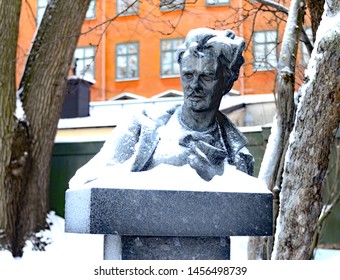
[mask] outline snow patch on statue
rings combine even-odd
[[[250,176],[236,169],[236,167],[228,164],[225,165],[224,172],[222,176],[215,176],[212,180],[208,182],[204,180],[187,164],[180,167],[164,164],[162,164],[148,171],[136,172],[130,172],[126,166],[120,166],[111,170],[103,170],[96,179],[86,184],[80,184],[73,179],[70,182],[70,189],[99,188],[136,189],[172,190],[185,191],[201,191],[230,192],[239,192],[250,193],[254,192],[254,188],[256,185],[256,192],[261,192],[266,193],[268,190],[265,184],[257,180],[257,178]]]

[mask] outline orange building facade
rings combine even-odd
[[[277,20],[273,20],[272,14],[263,12],[258,14],[249,12],[252,5],[243,0],[200,0],[194,1],[172,0],[150,0],[146,1],[128,0],[92,0],[82,30],[75,55],[74,64],[70,73],[95,81],[91,89],[91,101],[102,101],[111,99],[125,93],[130,93],[146,97],[150,97],[169,90],[182,90],[179,77],[178,66],[174,58],[174,52],[178,45],[182,43],[189,30],[200,27],[207,27],[217,29],[231,29],[239,36],[243,37],[248,45],[244,53],[245,63],[240,73],[239,79],[235,84],[233,89],[241,94],[254,94],[273,93],[275,85],[275,71],[277,64],[277,47],[282,38],[284,24],[277,24]],[[47,4],[48,0],[29,0],[23,2],[19,36],[18,61],[17,79],[19,80],[39,21]],[[254,24],[253,20],[256,14],[256,20]]]

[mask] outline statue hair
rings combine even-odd
[[[245,43],[242,38],[235,36],[235,33],[231,30],[219,31],[206,28],[197,28],[199,29],[194,29],[189,32],[184,43],[179,47],[176,53],[178,63],[181,64],[183,56],[190,55],[198,58],[203,56],[208,52],[213,54],[223,66],[223,68],[227,73],[230,78],[230,82],[227,87],[225,93],[230,91],[234,83],[238,79],[240,68],[244,62],[244,58],[242,53],[245,48]]]

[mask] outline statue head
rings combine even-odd
[[[242,53],[245,47],[245,43],[242,38],[235,36],[234,32],[230,30],[220,31],[204,28],[197,28],[199,29],[194,29],[189,32],[184,43],[178,49],[176,54],[178,63],[180,64],[181,70],[183,61],[193,60],[206,57],[217,62],[219,69],[223,72],[223,76],[226,77],[225,82],[223,86],[224,90],[223,95],[230,91],[234,83],[238,78],[240,68],[244,62],[244,59]]]

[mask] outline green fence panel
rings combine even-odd
[[[338,129],[338,134],[333,145],[328,168],[328,172],[325,183],[323,187],[323,199],[325,204],[329,204],[329,199],[331,192],[333,195],[340,192],[340,134]],[[328,218],[325,221],[322,228],[319,239],[319,243],[324,244],[329,248],[333,248],[340,249],[340,202],[338,202]]]
[[[64,217],[65,196],[65,192],[68,187],[68,183],[78,169],[85,164],[97,153],[98,153],[104,142],[83,142],[81,143],[55,143],[53,153],[51,164],[50,185],[50,206],[51,210],[55,211],[57,215]]]

